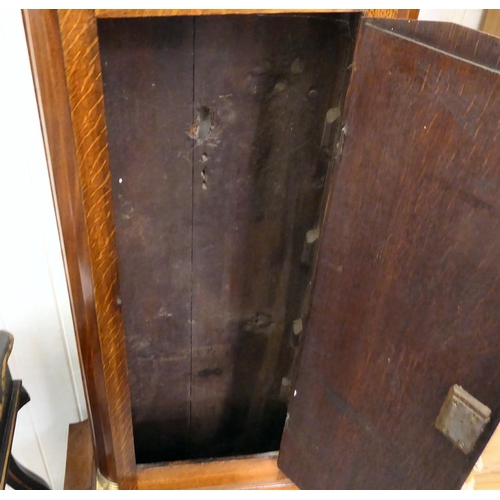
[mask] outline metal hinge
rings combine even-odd
[[[490,421],[491,409],[479,401],[466,391],[460,386],[455,384],[449,391],[441,409],[435,424],[436,428],[441,432],[458,448],[465,454],[470,453],[474,448],[478,439],[482,433],[486,425]]]

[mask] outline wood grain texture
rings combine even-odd
[[[418,9],[370,9],[366,11],[366,17],[381,18],[388,18],[411,19],[417,19],[419,11]]]
[[[491,9],[487,10],[482,29],[484,32],[495,36],[500,38],[500,9]]]
[[[187,132],[193,116],[193,18],[112,19],[99,21],[99,37],[103,74],[118,257],[120,298],[125,328],[137,463],[145,463],[190,458],[191,331],[192,227],[192,142]]]
[[[349,15],[312,15],[305,18],[299,16],[118,19],[99,20],[99,27],[120,276],[120,297],[125,324],[137,461],[141,463],[255,453],[279,448],[287,403],[280,399],[281,381],[289,373],[292,356],[292,322],[299,316],[311,268],[300,261],[307,231],[317,225],[324,181],[338,123],[325,123],[327,110],[339,106],[347,78],[347,53],[352,48],[356,24]],[[215,123],[205,138],[189,138],[202,108],[207,108]]]
[[[258,453],[278,448],[286,414],[286,401],[280,401],[281,381],[288,375],[293,355],[293,321],[300,316],[310,268],[300,262],[307,231],[317,226],[324,183],[337,124],[326,123],[327,110],[339,106],[341,82],[346,73],[343,57],[353,39],[349,39],[349,15],[312,15],[306,16],[244,16],[204,17],[195,19],[194,101],[196,116],[204,106],[213,117],[213,128],[205,138],[196,142],[194,150],[193,241],[192,428],[195,449],[207,456],[224,456]]]
[[[146,490],[167,489],[298,489],[277,467],[277,452],[267,454],[229,458],[207,461],[187,462],[177,462],[149,466],[139,465],[137,473],[138,483],[138,488]],[[68,440],[68,457],[65,482],[65,489],[94,489],[95,483],[95,472],[91,465],[93,461],[91,434],[91,429],[88,421],[70,425]]]
[[[308,13],[331,13],[354,12],[359,12],[361,9],[288,9],[284,10],[280,9],[269,9],[261,10],[257,9],[253,10],[237,9],[223,10],[225,9],[96,9],[96,18],[116,18],[155,17],[201,16],[226,15],[279,14]],[[398,11],[389,11],[393,13]]]
[[[411,21],[395,23],[389,19],[372,20],[380,28],[403,39],[412,40],[419,44],[428,45],[455,58],[461,58],[473,64],[496,70],[500,70],[500,63],[498,56],[500,49],[500,38],[485,35],[478,31],[453,23],[439,23],[440,37],[436,38],[436,30],[437,22]]]
[[[262,10],[256,9],[252,10],[234,9],[229,10],[205,9],[192,10],[188,9],[172,10],[174,9],[96,9],[96,17],[101,18],[149,17],[188,16],[217,15],[235,15],[268,14],[319,13],[336,13],[359,12],[365,12],[368,17],[399,18],[418,19],[418,9],[371,9],[363,11],[360,9],[268,9]]]
[[[120,316],[115,301],[117,295],[114,244],[109,175],[107,171],[107,155],[98,51],[95,33],[95,20],[91,11],[67,11],[61,18],[74,130],[76,141],[76,152],[66,111],[66,90],[60,82],[59,71],[62,66],[58,50],[57,18],[54,25],[54,13],[33,14],[32,21],[38,16],[40,30],[30,38],[31,52],[42,62],[34,72],[46,139],[47,155],[52,163],[52,173],[60,216],[75,319],[79,340],[79,347],[86,378],[86,387],[94,428],[99,466],[102,472],[123,487],[133,484],[133,449],[130,420],[130,402],[126,381],[125,353]],[[78,179],[75,169],[75,155],[81,167]],[[30,25],[30,14],[25,14],[26,25]],[[80,191],[80,180],[83,188],[83,209]],[[32,55],[32,62],[35,69],[36,63]]]
[[[149,490],[158,489],[289,489],[297,489],[294,484],[277,468],[277,452],[267,454],[199,462],[180,462],[151,467],[139,466],[138,471],[138,481],[139,489]]]
[[[63,56],[56,11],[27,10],[23,12],[45,147],[55,204],[57,209],[60,235],[70,293],[71,305],[77,338],[80,361],[84,375],[84,383],[89,414],[93,424],[93,439],[97,464],[103,474],[110,475],[114,469],[114,449],[111,430],[111,417],[109,412],[93,289],[90,259],[75,148]]]
[[[94,12],[90,10],[69,10],[58,12],[60,30],[78,168],[79,183],[81,191],[97,320],[99,346],[101,357],[103,380],[98,387],[105,389],[105,400],[102,404],[107,403],[110,435],[106,435],[106,457],[110,461],[107,478],[118,483],[121,488],[133,488],[135,484],[135,464],[126,355],[122,321],[118,303],[116,252],[104,107],[96,23]]]
[[[72,424],[69,426],[64,486],[64,490],[91,490],[95,489],[96,479],[96,470],[92,442],[92,431],[89,420]]]
[[[378,488],[439,489],[460,488],[497,425],[500,415],[500,345],[498,341],[500,222],[499,123],[497,114],[500,104],[497,40],[478,32],[432,23],[365,21],[358,39],[345,117],[346,134],[341,161],[331,192],[320,244],[315,287],[298,377],[281,448],[279,466],[300,488]],[[470,456],[464,455],[433,427],[448,390],[456,382],[492,409],[492,419]],[[412,29],[416,42],[399,34]],[[458,49],[461,59],[444,51]]]

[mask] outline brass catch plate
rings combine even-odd
[[[490,419],[491,410],[458,385],[454,385],[449,391],[435,424],[437,429],[443,433],[451,442],[465,454],[469,454],[474,448],[477,441]]]

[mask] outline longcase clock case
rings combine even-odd
[[[300,488],[460,488],[497,424],[500,406],[499,277],[500,248],[499,39],[447,23],[365,18],[358,12],[235,13],[175,11],[138,14],[134,11],[25,11],[25,21],[59,217],[99,473],[124,488],[135,488],[151,470],[167,470],[177,464],[205,464],[239,456],[268,457],[279,449],[278,468]],[[456,383],[492,411],[470,453],[434,425],[449,391]]]

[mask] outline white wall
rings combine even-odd
[[[48,481],[52,488],[63,488],[68,424],[86,418],[86,411],[64,269],[49,181],[21,13],[19,10],[2,10],[0,14],[0,62],[1,66],[0,91],[0,329],[6,329],[14,335],[15,341],[10,366],[14,378],[21,379],[33,400],[19,412],[13,447],[14,456],[23,464]]]

